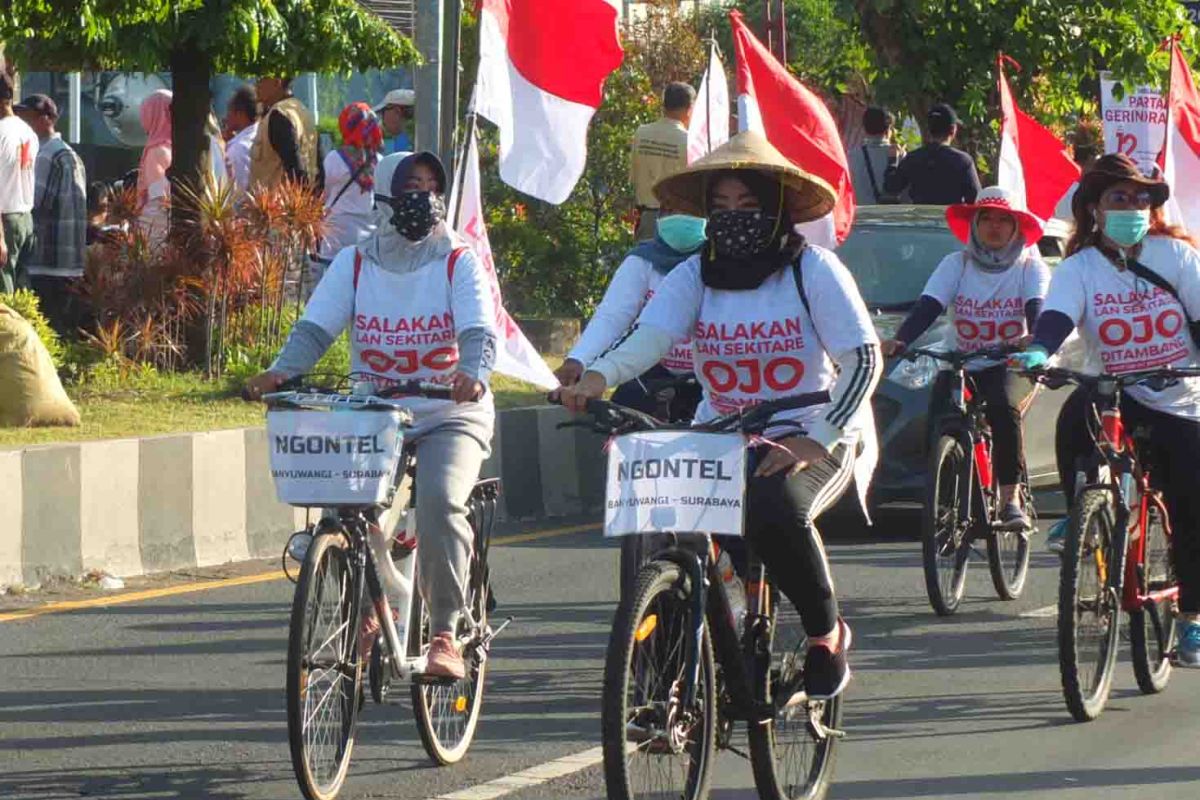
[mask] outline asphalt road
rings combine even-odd
[[[1038,552],[1024,598],[1014,602],[995,601],[985,567],[972,569],[964,607],[950,620],[934,617],[923,594],[917,545],[896,535],[912,518],[888,518],[889,538],[830,545],[844,611],[857,634],[845,724],[848,734],[838,758],[833,798],[1200,798],[1200,675],[1177,672],[1165,694],[1143,697],[1123,656],[1109,708],[1099,722],[1073,724],[1060,700],[1052,612],[1057,558]],[[282,579],[0,623],[0,798],[298,798],[287,750],[283,684],[290,584]],[[615,598],[615,551],[594,532],[577,532],[493,549],[493,569],[502,612],[517,620],[495,644],[484,714],[476,742],[466,762],[449,769],[431,768],[417,739],[407,703],[365,707],[344,798],[485,798],[505,785],[512,800],[592,800],[605,794],[597,757],[601,671]],[[755,798],[749,764],[727,753],[718,762],[713,798]],[[570,763],[525,770],[581,753]]]

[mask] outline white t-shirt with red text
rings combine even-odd
[[[638,255],[629,255],[617,269],[600,304],[568,357],[578,361],[586,367],[621,340],[633,326],[644,306],[654,295],[666,275],[653,267],[650,261]],[[691,342],[685,341],[674,345],[661,362],[664,367],[676,375],[690,373],[693,369]]]
[[[23,120],[14,115],[0,119],[0,214],[25,213],[32,211],[35,197],[35,163],[39,147],[37,135]]]
[[[945,308],[953,311],[957,350],[968,352],[994,347],[1017,339],[1028,332],[1024,306],[1031,300],[1045,298],[1050,282],[1050,271],[1040,257],[1026,252],[1008,269],[996,273],[981,269],[964,252],[959,251],[946,256],[931,275],[922,293],[935,299]],[[993,361],[976,361],[969,365],[968,369],[979,370],[1000,363]]]
[[[470,247],[459,248],[458,255],[434,259],[409,273],[386,270],[364,255],[355,279],[355,246],[338,252],[310,298],[303,317],[335,338],[349,327],[352,372],[368,373],[392,380],[417,380],[446,385],[451,383],[459,361],[457,333],[474,328],[494,329],[491,295],[486,277]],[[450,401],[414,398],[404,404],[418,421],[413,436],[459,413],[493,413],[493,397],[489,391],[479,403],[456,405]],[[454,260],[451,278],[450,261]]]
[[[1128,270],[1121,270],[1095,248],[1089,247],[1064,260],[1055,271],[1043,311],[1058,311],[1075,322],[1093,360],[1103,365],[1105,373],[1120,374],[1160,367],[1200,366],[1200,357],[1189,333],[1183,306],[1171,294],[1140,278]],[[1138,261],[1171,283],[1193,315],[1200,313],[1200,253],[1183,241],[1158,236],[1144,239]],[[1200,379],[1184,379],[1160,392],[1141,385],[1126,388],[1130,396],[1149,407],[1177,416],[1200,420]]]

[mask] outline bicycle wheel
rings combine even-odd
[[[1078,721],[1089,721],[1099,716],[1109,696],[1117,654],[1119,614],[1118,592],[1110,586],[1109,569],[1120,569],[1121,560],[1118,553],[1114,558],[1114,519],[1110,493],[1101,489],[1088,489],[1078,497],[1070,518],[1061,566],[1058,608],[1058,643],[1060,672],[1064,697],[1070,713]]]
[[[1162,639],[1148,607],[1129,613],[1131,653],[1137,684],[1143,693],[1152,694],[1160,692],[1165,688],[1170,678],[1172,667],[1168,655],[1175,645],[1177,630],[1173,604],[1169,599],[1152,604],[1162,628]],[[1143,575],[1139,580],[1139,593],[1143,594],[1168,589],[1176,583],[1170,557],[1170,543],[1159,510],[1151,506],[1145,532],[1146,538]]]
[[[795,694],[768,722],[748,724],[749,751],[756,787],[761,800],[819,800],[825,797],[831,782],[838,738],[831,736],[819,740],[809,729],[809,707],[802,694]],[[774,692],[797,685],[807,645],[798,617],[790,608],[785,614],[773,613],[771,668],[765,678],[767,684],[765,697],[774,698]],[[840,729],[844,693],[830,700],[817,703],[814,709],[826,728]]]
[[[437,764],[444,766],[456,763],[465,756],[471,744],[478,723],[483,700],[486,671],[486,654],[477,641],[487,628],[486,579],[480,591],[473,586],[470,606],[478,624],[477,628],[465,616],[460,616],[457,634],[459,641],[470,639],[462,653],[467,671],[462,679],[455,681],[414,680],[411,691],[415,720],[422,743],[429,757]],[[409,655],[413,657],[427,653],[431,640],[428,611],[418,591],[413,597],[409,639]]]
[[[706,626],[703,634],[694,706],[684,708],[688,681],[687,655],[694,622],[690,605],[691,588],[677,564],[658,560],[644,567],[634,592],[621,601],[616,612],[605,665],[602,713],[602,737],[604,770],[608,800],[691,800],[706,797],[713,758],[716,727],[715,668]]]
[[[337,796],[348,770],[356,729],[362,667],[358,655],[356,624],[359,598],[354,596],[352,570],[341,534],[317,535],[310,546],[295,591],[290,625],[287,670],[287,707],[289,743],[294,771],[303,794],[310,800],[329,800]]]
[[[1030,558],[1030,545],[1028,532],[993,530],[987,539],[987,552],[990,572],[994,588],[1000,598],[1006,600],[1013,600],[1019,597],[1023,589],[1028,573]],[[1032,520],[1034,511],[1028,486],[1022,485],[1021,492],[1024,507]]]
[[[939,615],[951,615],[957,610],[963,595],[970,548],[966,521],[962,518],[969,491],[966,455],[955,436],[941,436],[934,450],[929,475],[922,533],[924,577],[928,596],[932,606]]]

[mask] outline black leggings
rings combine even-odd
[[[771,579],[796,607],[808,636],[824,636],[832,631],[839,616],[832,576],[821,538],[813,522],[821,513],[836,502],[853,481],[854,455],[846,445],[838,444],[829,456],[789,478],[784,471],[768,477],[750,479],[747,489],[747,540],[766,567]],[[764,447],[756,449],[752,464],[764,455]]]
[[[970,373],[975,390],[985,403],[984,412],[992,433],[993,447],[993,463],[998,484],[1003,486],[1019,484],[1025,468],[1023,449],[1023,430],[1020,407],[1034,388],[1028,380],[1012,372],[1003,364]],[[948,409],[950,372],[942,372],[934,387],[935,419]]]
[[[1200,613],[1200,516],[1200,422],[1151,409],[1124,394],[1121,401],[1122,419],[1127,431],[1142,426],[1150,430],[1150,448],[1146,455],[1151,467],[1154,484],[1162,491],[1171,522],[1173,559],[1180,586],[1180,611],[1187,613]],[[1075,496],[1076,462],[1094,449],[1093,429],[1095,425],[1087,391],[1076,389],[1062,406],[1056,425],[1056,457],[1059,475],[1068,506],[1072,504]]]

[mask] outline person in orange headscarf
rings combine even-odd
[[[342,138],[342,146],[328,154],[324,159],[326,228],[319,254],[322,259],[330,261],[342,248],[356,244],[372,232],[372,219],[374,203],[374,170],[383,140],[382,129],[376,115],[366,103],[357,102],[346,106],[339,116],[339,127]]]
[[[150,242],[161,242],[167,232],[168,220],[167,205],[169,201],[170,189],[167,172],[172,162],[172,124],[171,119],[172,91],[158,90],[149,95],[143,102],[140,109],[140,120],[147,137],[139,165],[137,190],[140,211],[140,223]]]

